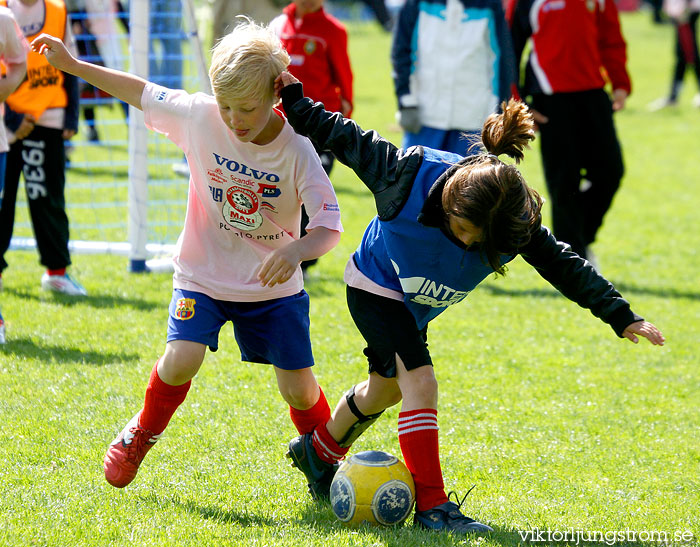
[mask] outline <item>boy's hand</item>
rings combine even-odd
[[[274,80],[274,90],[275,94],[279,99],[282,88],[300,81],[292,75],[288,71],[284,71]]]
[[[639,340],[637,334],[649,340],[654,345],[664,345],[665,339],[660,330],[652,324],[646,321],[637,321],[627,326],[623,332],[623,336],[634,343],[638,343]]]
[[[66,48],[62,41],[46,33],[43,33],[33,40],[31,44],[32,50],[40,54],[44,55],[51,65],[65,72],[70,72],[69,68],[74,65],[77,61]]]
[[[272,287],[277,284],[281,284],[289,280],[294,274],[301,261],[301,259],[294,243],[291,243],[268,254],[263,261],[257,274],[262,286]]]

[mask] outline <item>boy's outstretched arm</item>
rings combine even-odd
[[[50,35],[43,33],[31,42],[32,51],[45,55],[50,64],[61,71],[74,75],[117,98],[141,110],[141,97],[147,81],[134,75],[85,62],[77,59],[71,55],[64,45],[62,41]]]
[[[665,339],[660,330],[654,325],[646,321],[639,321],[632,323],[625,328],[622,334],[623,337],[628,339],[634,343],[638,343],[639,339],[637,335],[641,336],[649,340],[654,345],[664,345]]]
[[[307,234],[283,247],[276,249],[267,255],[260,266],[257,276],[263,286],[272,286],[286,282],[291,278],[302,261],[318,258],[333,249],[338,243],[341,236],[341,232],[318,226],[312,229],[307,229]]]

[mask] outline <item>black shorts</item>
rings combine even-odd
[[[368,359],[370,373],[375,372],[386,378],[396,378],[396,355],[397,353],[408,371],[425,365],[432,365],[427,342],[427,326],[420,331],[412,314],[403,302],[381,296],[359,289],[347,286],[347,300],[350,313],[357,327],[367,344],[364,353]]]

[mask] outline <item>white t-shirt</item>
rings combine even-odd
[[[9,64],[20,63],[25,60],[30,47],[15,20],[10,9],[0,5],[0,62],[5,62]],[[0,123],[0,153],[8,151],[9,149],[4,123]],[[0,116],[4,116],[4,103],[0,103]]]
[[[305,205],[310,219],[308,230],[318,226],[342,232],[338,203],[331,184],[310,141],[294,132],[286,120],[280,134],[268,145],[240,142],[223,122],[214,98],[203,93],[189,94],[181,90],[171,90],[151,83],[146,85],[141,100],[147,127],[165,135],[184,151],[191,172],[185,221],[174,258],[174,288],[197,291],[219,300],[234,301],[261,301],[293,295],[303,289],[303,278],[300,267],[289,281],[271,288],[261,286],[256,274],[263,260],[271,251],[299,238],[301,202]]]

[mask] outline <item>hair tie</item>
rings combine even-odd
[[[487,153],[485,158],[494,159],[497,161],[501,161],[500,160],[497,155],[496,155],[492,153]]]

